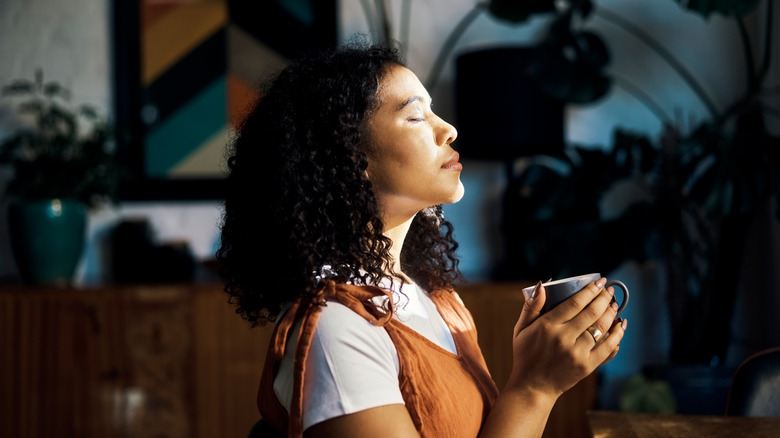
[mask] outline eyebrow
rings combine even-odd
[[[426,98],[422,96],[418,95],[415,95],[408,98],[403,102],[396,108],[396,112],[401,110],[410,104],[416,101],[421,101],[426,100]]]

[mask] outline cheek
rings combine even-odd
[[[386,191],[393,185],[393,174],[384,161],[374,158],[369,157],[368,162],[368,166],[366,172],[366,177],[370,182],[375,193]]]
[[[369,164],[369,174],[376,178],[380,174],[396,179],[403,173],[424,171],[429,172],[431,167],[437,167],[439,158],[437,149],[430,146],[426,140],[425,133],[401,129],[397,127],[389,127],[379,124],[370,125],[369,137],[373,140],[366,146],[366,153]]]

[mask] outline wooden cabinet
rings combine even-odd
[[[0,436],[21,438],[34,437],[171,437],[244,437],[258,416],[254,401],[271,328],[252,328],[235,314],[219,284],[187,284],[183,285],[115,286],[85,289],[6,287],[0,289]],[[496,285],[489,284],[464,287],[460,293],[476,318],[484,355],[500,387],[506,379],[511,362],[510,332],[522,305],[522,295],[517,284]],[[595,382],[590,378],[564,396],[553,411],[545,436],[587,436],[585,413],[595,401]]]
[[[128,286],[73,290],[51,289],[5,288],[0,294],[0,437],[31,437],[244,437],[258,416],[254,401],[270,329],[252,329],[238,317],[217,285],[167,285],[163,286]]]

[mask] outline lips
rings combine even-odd
[[[442,165],[442,169],[455,170],[462,170],[463,167],[461,163],[459,163],[459,153],[455,152],[453,154],[447,162]]]

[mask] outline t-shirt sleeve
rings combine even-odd
[[[389,404],[404,404],[398,381],[399,365],[397,352],[385,329],[371,324],[362,317],[340,303],[330,301],[322,310],[315,330],[307,360],[303,392],[303,429],[335,417]],[[280,401],[289,411],[292,383],[291,379],[292,357],[286,357],[294,351],[294,345],[288,345],[287,355],[283,361],[275,385]]]

